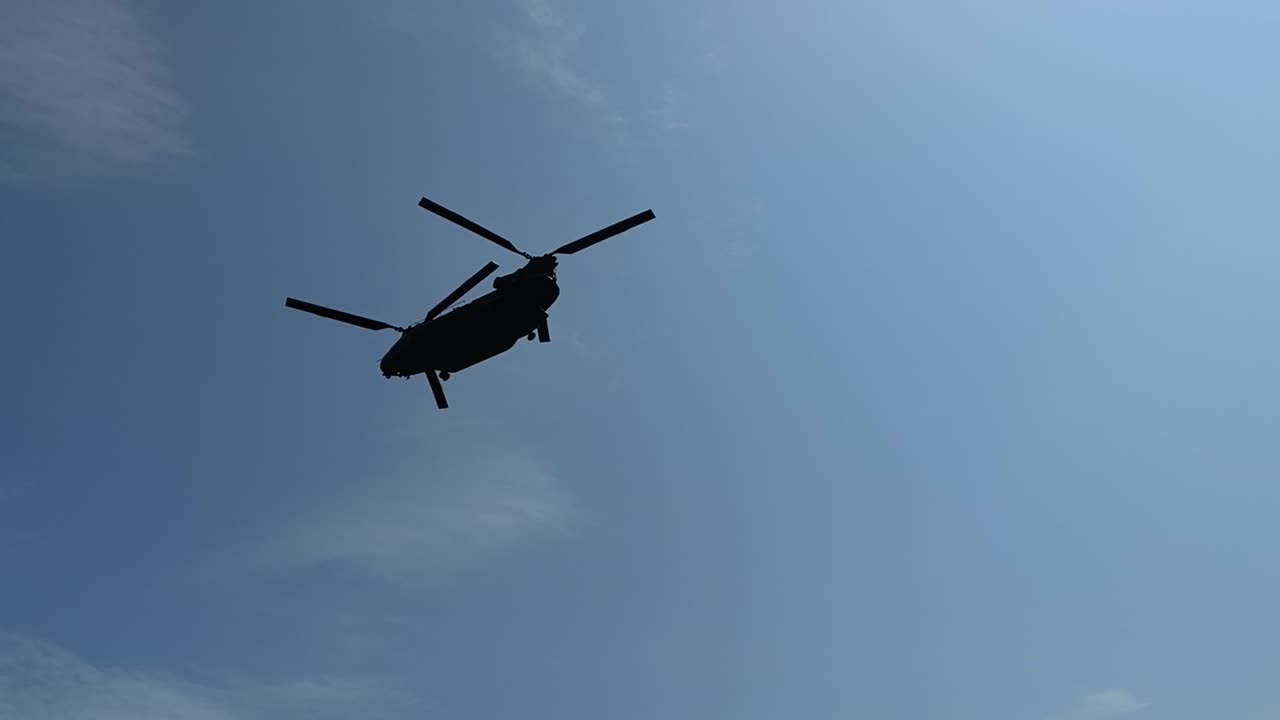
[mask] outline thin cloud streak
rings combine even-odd
[[[445,466],[432,462],[411,463],[385,477],[354,482],[354,490],[318,500],[274,524],[255,539],[220,556],[216,573],[262,578],[289,577],[300,572],[348,573],[404,585],[430,584],[445,575],[471,570],[493,561],[538,538],[567,534],[573,514],[572,498],[557,478],[529,457],[512,454],[463,458]]]
[[[566,98],[595,113],[616,147],[629,148],[633,143],[631,121],[610,101],[601,85],[587,77],[574,62],[574,55],[586,30],[585,24],[558,9],[552,0],[515,0],[520,12],[524,27],[501,41],[498,51],[534,87],[549,94]]]
[[[420,718],[425,705],[422,699],[377,680],[361,678],[337,678],[301,679],[274,685],[240,681],[220,685],[194,682],[158,670],[94,665],[63,648],[47,642],[25,636],[0,632],[0,720],[61,720],[84,717],[99,720],[259,720],[289,718],[321,720],[344,718]]]
[[[329,718],[361,718],[371,720],[389,720],[393,718],[422,718],[427,702],[414,695],[377,680],[364,678],[325,677],[316,679],[300,679],[276,685],[249,686],[241,692],[255,717],[272,718],[324,719]]]
[[[1075,705],[1067,712],[1057,716],[1054,720],[1101,720],[1136,713],[1148,707],[1150,703],[1138,700],[1131,692],[1118,689],[1109,689],[1104,691],[1088,693],[1078,699]]]
[[[684,92],[672,83],[665,83],[662,88],[656,108],[651,113],[659,127],[664,130],[673,131],[684,130],[690,128],[690,123],[682,117],[681,109],[683,105]]]
[[[0,634],[0,720],[50,720],[74,717],[91,717],[101,720],[233,720],[239,717],[217,700],[208,690],[159,673],[133,670],[96,668],[57,646],[21,636]]]
[[[9,182],[28,181],[53,174],[78,173],[94,168],[143,165],[190,154],[191,148],[183,128],[188,106],[174,87],[158,41],[144,24],[142,16],[130,0],[16,0],[0,5],[0,137],[13,136],[0,160],[0,177]]]
[[[585,30],[581,24],[571,20],[554,8],[548,0],[518,0],[519,6],[533,29],[515,44],[520,67],[537,85],[548,88],[590,105],[597,105],[604,102],[604,94],[600,87],[583,76],[572,63],[572,56]]]

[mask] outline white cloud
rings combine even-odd
[[[300,571],[345,571],[410,585],[433,581],[443,573],[472,569],[513,550],[537,536],[566,533],[572,513],[571,498],[556,477],[528,457],[509,453],[491,453],[462,459],[443,466],[433,461],[414,463],[386,477],[354,480],[350,491],[315,501],[222,558],[218,570],[287,576]]]
[[[1149,707],[1149,702],[1140,701],[1130,692],[1117,689],[1109,689],[1104,691],[1089,693],[1079,698],[1072,709],[1057,717],[1061,720],[1097,720],[1135,713]]]
[[[580,355],[584,357],[590,357],[592,353],[590,349],[582,339],[579,331],[575,330],[570,332],[570,342],[575,351]]]
[[[688,121],[684,119],[681,113],[684,94],[682,90],[670,83],[664,83],[656,107],[651,112],[660,128],[671,131],[688,129],[690,125]]]
[[[267,685],[244,693],[254,712],[275,720],[282,718],[361,718],[365,720],[406,717],[421,718],[426,705],[420,698],[376,680],[361,678],[321,678],[297,680],[277,685]]]
[[[761,201],[735,201],[727,206],[712,208],[690,219],[692,229],[697,233],[715,237],[715,242],[707,243],[702,247],[705,252],[700,259],[717,267],[745,268],[756,264],[764,248],[761,231],[768,211]]]
[[[513,49],[517,52],[519,67],[537,84],[591,105],[601,104],[605,97],[599,86],[584,77],[573,63],[572,56],[585,30],[584,26],[553,7],[550,0],[516,0],[531,28],[514,42]]]
[[[1136,712],[1147,707],[1148,703],[1138,701],[1131,693],[1121,690],[1109,690],[1087,695],[1080,701],[1080,712],[1087,717],[1107,717]]]
[[[66,720],[82,718],[96,720],[259,720],[289,718],[316,720],[356,718],[423,718],[423,700],[376,680],[356,678],[327,678],[298,680],[272,685],[237,681],[223,686],[192,682],[155,670],[97,666],[53,644],[23,636],[0,632],[0,720]]]
[[[552,95],[568,99],[590,114],[599,123],[595,128],[611,138],[610,150],[619,152],[618,161],[632,162],[638,159],[636,130],[642,123],[651,124],[666,133],[690,128],[689,120],[681,115],[682,93],[672,85],[666,86],[655,100],[642,100],[614,92],[603,86],[585,67],[594,69],[605,66],[578,61],[577,55],[587,30],[586,24],[574,13],[565,9],[566,0],[512,0],[518,11],[519,27],[499,32],[494,53],[507,65],[519,72],[532,86]],[[648,110],[637,110],[637,103],[649,103]]]
[[[53,645],[14,635],[0,634],[0,720],[61,720],[71,718],[92,718],[99,720],[228,720],[238,717],[206,690],[162,674],[136,670],[100,669]]]
[[[141,14],[129,0],[11,0],[0,4],[0,137],[5,156],[0,158],[0,176],[10,181],[30,180],[53,173],[82,171],[96,166],[139,165],[189,153],[190,147],[182,128],[187,107],[173,86],[158,43],[145,26]]]

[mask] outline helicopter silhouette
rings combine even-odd
[[[549,343],[548,311],[561,294],[556,280],[557,255],[572,255],[655,218],[649,209],[568,243],[545,255],[533,256],[521,250],[504,237],[423,196],[419,206],[474,233],[527,260],[526,264],[512,273],[494,278],[492,291],[456,308],[449,309],[500,266],[491,261],[428,311],[424,319],[405,328],[288,297],[285,306],[374,331],[392,329],[402,334],[381,359],[379,365],[384,378],[426,375],[439,410],[449,407],[441,384],[453,374],[511,349],[522,338]]]

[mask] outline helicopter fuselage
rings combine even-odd
[[[409,377],[426,372],[455,373],[509,350],[521,339],[535,334],[546,321],[547,311],[558,298],[560,291],[553,273],[531,273],[524,269],[493,281],[496,289],[470,302],[455,308],[429,321],[408,328],[379,362],[383,377]]]
[[[449,406],[441,384],[448,376],[510,350],[523,337],[550,343],[548,311],[561,294],[556,279],[557,256],[573,255],[655,218],[653,210],[647,210],[583,236],[540,256],[530,255],[502,236],[423,196],[419,206],[528,261],[522,268],[493,280],[493,290],[469,303],[456,305],[499,267],[492,260],[428,310],[421,322],[405,327],[286,296],[285,307],[372,331],[395,330],[401,335],[380,360],[379,365],[384,378],[425,375],[439,410]]]

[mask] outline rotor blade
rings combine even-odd
[[[487,239],[503,248],[527,258],[527,254],[517,248],[513,243],[494,232],[422,196],[419,206],[440,216]]]
[[[550,341],[549,329],[546,317],[543,317],[537,329],[537,333],[539,341],[545,343]]]
[[[556,250],[551,254],[573,254],[655,218],[653,210],[647,210],[631,217],[592,233],[565,245]]]
[[[437,405],[439,409],[447,409],[448,405],[447,400],[443,392],[443,388],[435,370],[428,370],[426,373],[428,381]]]
[[[429,321],[451,306],[499,267],[496,263],[489,262],[479,271],[464,282],[448,296],[429,311],[424,321]]]
[[[317,305],[289,297],[285,303],[287,307],[314,314],[319,316],[376,331],[386,329],[403,330],[401,328],[379,321]]]

